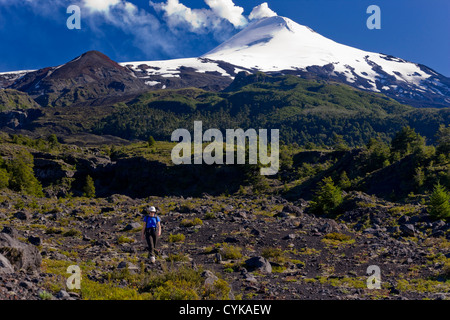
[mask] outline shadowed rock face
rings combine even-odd
[[[148,88],[142,80],[137,78],[131,71],[108,58],[107,56],[97,51],[90,51],[71,61],[61,66],[43,69],[29,73],[14,83],[11,87],[20,91],[28,93],[37,102],[41,105],[63,106],[88,101],[105,97],[112,97],[127,96],[144,92]]]

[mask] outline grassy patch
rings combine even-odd
[[[168,239],[170,243],[183,242],[184,242],[185,238],[185,236],[186,235],[178,233],[180,234],[170,234]]]
[[[321,241],[324,243],[328,245],[335,246],[346,245],[354,243],[356,241],[350,236],[345,234],[339,233],[329,233],[324,236]]]
[[[242,248],[228,244],[223,244],[220,250],[220,253],[224,259],[238,259],[242,258]]]
[[[82,235],[81,231],[75,229],[71,229],[69,230],[64,232],[63,235],[65,237],[78,237]]]
[[[183,219],[181,222],[181,226],[184,227],[191,227],[201,225],[203,225],[203,221],[202,220],[198,218],[193,218],[195,219]]]
[[[133,243],[136,241],[133,239],[122,235],[118,237],[117,242],[120,246],[120,244],[129,243]]]

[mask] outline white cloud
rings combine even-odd
[[[117,5],[122,2],[120,1],[122,0],[83,0],[83,4],[84,6],[92,11],[100,11],[104,12],[109,11],[110,8]]]
[[[192,8],[182,3],[184,0],[157,0],[149,1],[149,5],[159,14],[151,12],[150,8],[141,8],[134,4],[138,0],[0,0],[0,5],[9,7],[24,6],[31,8],[36,15],[56,21],[60,21],[68,17],[55,14],[56,9],[66,8],[73,3],[81,7],[83,25],[93,33],[98,35],[98,39],[90,40],[99,42],[108,41],[108,30],[105,25],[113,26],[129,36],[128,40],[123,45],[131,45],[138,48],[149,56],[185,56],[191,52],[196,53],[200,48],[192,48],[191,41],[196,41],[198,47],[203,45],[202,49],[209,50],[208,45],[227,40],[238,29],[244,28],[248,23],[248,18],[254,19],[276,14],[265,3],[254,8],[249,17],[245,17],[243,8],[235,4],[233,0],[204,0],[205,4],[204,8]]]
[[[205,0],[205,2],[217,16],[228,21],[233,24],[234,28],[239,28],[244,26],[248,23],[247,19],[243,15],[244,9],[241,7],[235,5],[232,0]]]
[[[87,22],[92,30],[98,30],[99,35],[103,34],[101,26],[104,22],[119,29],[126,34],[130,35],[129,41],[143,52],[149,55],[157,54],[162,52],[169,55],[176,54],[178,50],[176,46],[175,38],[159,21],[156,17],[144,9],[140,9],[131,2],[123,0],[84,0],[84,5],[91,10],[92,13],[98,13],[95,15],[91,14],[86,16]]]
[[[149,3],[156,11],[163,12],[167,22],[169,26],[173,28],[182,25],[187,24],[191,32],[192,31],[199,31],[197,30],[208,28],[211,19],[211,15],[209,11],[205,9],[192,9],[179,2],[178,0],[167,0],[167,3],[155,3],[151,1]]]
[[[172,28],[188,26],[190,31],[198,33],[217,32],[226,29],[230,29],[223,23],[225,22],[229,23],[235,28],[241,28],[248,24],[247,19],[243,15],[244,9],[235,5],[232,0],[205,0],[205,2],[209,7],[209,9],[192,9],[183,4],[178,0],[166,0],[166,2],[157,3],[150,1],[150,6],[154,8],[157,12],[162,12],[167,23]]]
[[[268,17],[277,16],[277,13],[270,9],[267,2],[265,2],[260,5],[253,8],[252,12],[250,13],[249,18],[251,20],[256,20]]]

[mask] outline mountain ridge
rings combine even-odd
[[[157,61],[141,61],[116,63],[100,52],[90,51],[58,67],[50,67],[30,72],[0,73],[0,88],[9,88],[29,93],[40,105],[63,105],[101,98],[107,95],[119,96],[136,94],[149,90],[174,89],[194,87],[212,91],[221,91],[228,87],[239,72],[255,73],[260,72],[271,74],[289,74],[308,79],[328,80],[341,82],[361,90],[381,93],[402,103],[418,107],[450,107],[450,79],[423,64],[413,63],[397,57],[380,53],[368,52],[336,42],[321,35],[310,28],[299,24],[286,17],[276,16],[257,20],[231,38],[207,53],[199,57]],[[89,66],[104,71],[93,72]],[[92,87],[95,82],[101,85]]]

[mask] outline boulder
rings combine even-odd
[[[10,263],[16,271],[21,270],[28,272],[36,271],[40,269],[42,259],[38,249],[35,246],[21,242],[13,238],[9,235],[5,233],[0,233],[0,252]]]
[[[324,233],[330,233],[339,231],[339,226],[337,222],[333,220],[331,220],[326,222],[320,227],[319,232]]]
[[[12,238],[16,239],[19,235],[17,230],[14,228],[10,226],[4,226],[3,230],[0,232],[7,234]]]
[[[256,278],[244,268],[241,270],[241,274],[243,277],[243,281],[250,282],[250,283],[254,283],[256,284],[258,282]]]
[[[300,208],[296,206],[288,204],[283,207],[282,212],[286,212],[288,213],[295,214],[297,216],[301,216],[303,213],[303,209]]]
[[[21,210],[23,211],[16,212],[14,215],[15,218],[22,220],[29,220],[31,218],[31,214],[29,212],[25,211]]]
[[[8,259],[1,254],[0,255],[0,275],[5,274],[7,274],[14,273],[14,269],[10,263]]]
[[[276,214],[275,213],[274,217],[281,218],[288,218],[292,215],[290,213],[286,212],[280,212]]]
[[[269,275],[272,271],[272,268],[270,262],[263,257],[257,256],[259,257],[254,257],[247,260],[245,262],[246,267],[251,271],[253,271],[257,270],[263,273],[269,273]]]
[[[208,270],[206,270],[200,275],[205,279],[204,283],[205,287],[211,286],[215,285],[214,284],[218,279],[218,277],[212,272]]]
[[[142,228],[142,224],[137,222],[135,222],[128,224],[124,229],[124,231],[128,231],[141,229]]]
[[[70,299],[71,297],[69,293],[64,290],[60,290],[56,295],[56,298],[64,300]]]
[[[405,235],[410,236],[415,236],[415,230],[414,225],[410,224],[404,224],[400,226],[400,229]]]
[[[41,245],[42,242],[40,237],[29,236],[28,239],[29,242],[34,245],[37,246]]]

